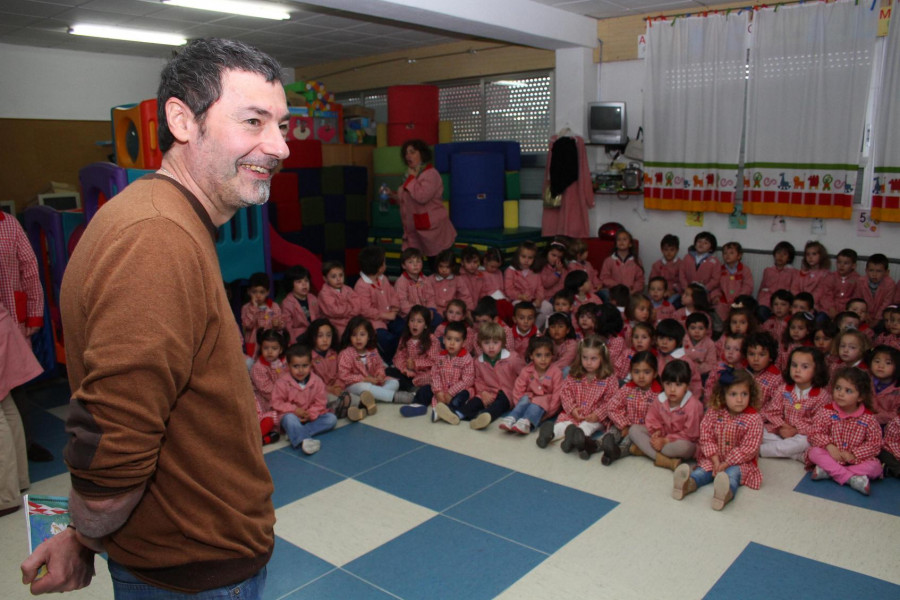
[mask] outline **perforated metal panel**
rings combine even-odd
[[[478,141],[484,139],[482,84],[478,83],[458,84],[441,86],[439,91],[440,111],[440,120],[453,121],[453,141]]]
[[[520,143],[522,152],[536,152],[546,150],[548,140],[551,134],[551,99],[552,85],[551,76],[547,75],[497,80],[485,83],[486,117],[485,140],[515,140]]]

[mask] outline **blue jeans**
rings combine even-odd
[[[741,471],[739,466],[732,466],[725,469],[725,472],[729,478],[730,482],[730,488],[733,496],[736,496],[737,490],[741,481]],[[690,475],[695,481],[699,488],[712,482],[714,478],[712,473],[697,466]]]
[[[328,412],[321,415],[314,420],[305,423],[301,423],[299,418],[292,413],[284,415],[281,420],[281,427],[288,436],[292,446],[296,448],[301,445],[303,440],[333,429],[337,422],[337,417],[332,413]]]
[[[108,560],[108,566],[113,584],[115,600],[262,600],[266,577],[266,567],[262,568],[257,574],[241,582],[234,584],[200,592],[196,594],[189,594],[168,590],[151,585],[141,580],[129,572],[126,568],[112,560]]]
[[[538,427],[545,412],[543,408],[538,405],[532,403],[527,397],[523,397],[513,409],[508,416],[512,417],[517,420],[521,418],[524,418],[530,421],[533,427]]]

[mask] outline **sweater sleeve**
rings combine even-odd
[[[325,385],[321,378],[314,374],[311,374],[307,387],[308,399],[309,403],[306,407],[312,421],[323,415],[328,412],[327,405],[327,393]]]
[[[67,425],[72,436],[65,453],[74,489],[89,497],[115,496],[141,486],[154,473],[172,409],[191,378],[191,368],[208,325],[209,297],[204,293],[202,251],[185,231],[166,219],[152,219],[121,230],[94,259],[94,264],[81,286],[76,308],[84,315],[83,363],[87,371],[78,389],[74,390]]]
[[[290,398],[290,381],[289,376],[284,376],[275,382],[272,393],[271,409],[277,413],[276,426],[280,425],[280,422],[284,415],[289,414],[294,412],[295,407]]]

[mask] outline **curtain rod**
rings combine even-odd
[[[652,25],[656,21],[666,21],[671,19],[672,23],[679,18],[698,16],[706,17],[711,14],[723,14],[727,15],[734,11],[740,14],[745,11],[756,11],[774,6],[775,12],[781,6],[800,4],[817,1],[827,3],[831,2],[835,3],[840,0],[790,0],[771,4],[761,4],[719,9],[709,9],[700,11],[670,15],[649,16],[643,19]],[[874,10],[878,0],[873,0],[869,10]],[[854,0],[855,5],[859,5],[859,0]]]

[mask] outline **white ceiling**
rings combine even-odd
[[[468,39],[452,32],[413,27],[405,23],[380,20],[364,15],[328,10],[290,0],[284,0],[278,4],[291,7],[291,20],[273,21],[163,5],[157,0],[0,0],[0,43],[114,54],[153,57],[168,57],[173,48],[151,44],[115,41],[69,35],[67,29],[77,22],[159,30],[181,34],[188,38],[209,37],[226,37],[245,41],[275,56],[284,66],[299,67],[335,60],[375,55],[387,52]],[[694,11],[705,8],[708,3],[686,0],[532,0],[542,4],[584,16],[602,18],[676,10]]]

